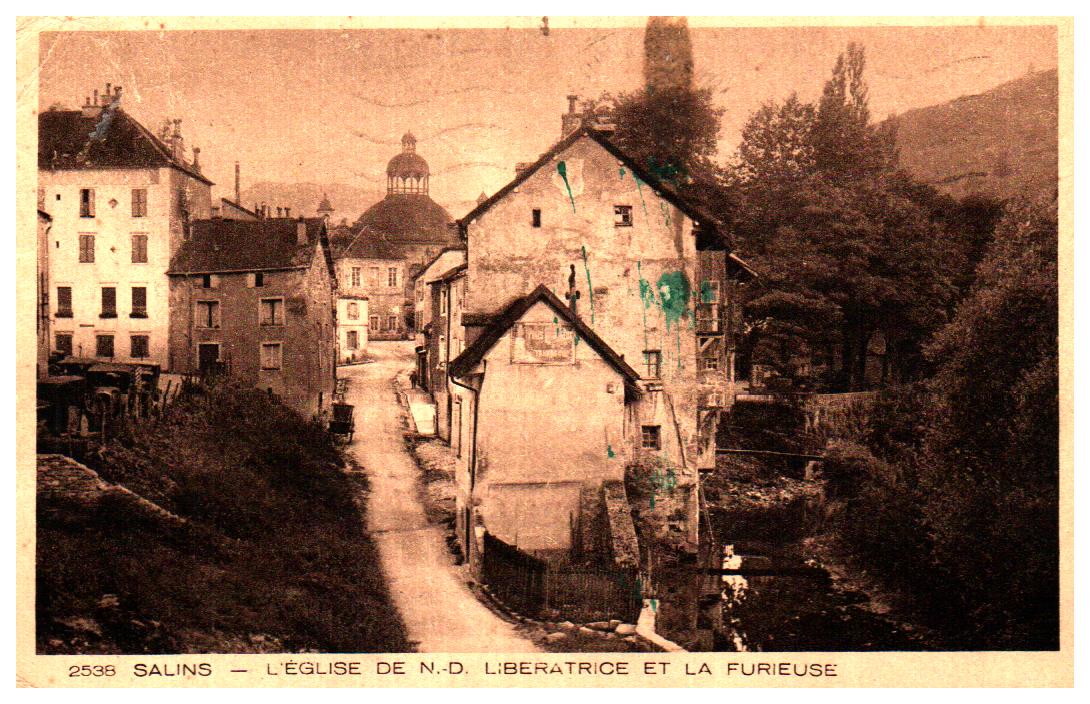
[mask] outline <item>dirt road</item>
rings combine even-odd
[[[369,478],[371,492],[368,501],[368,527],[378,547],[383,569],[394,602],[407,629],[409,639],[418,643],[419,652],[533,652],[538,650],[531,641],[518,635],[514,628],[481,604],[468,589],[458,568],[452,564],[441,527],[429,524],[417,494],[417,469],[403,442],[402,412],[391,383],[398,372],[412,367],[414,356],[411,342],[372,342],[367,350],[377,360],[370,364],[340,368],[339,376],[349,379],[346,400],[355,405],[356,431],[350,450]]]

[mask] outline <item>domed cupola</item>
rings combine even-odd
[[[402,152],[394,157],[389,161],[387,169],[388,183],[388,194],[428,194],[429,167],[427,161],[416,152],[416,138],[411,132],[407,132],[402,138]]]

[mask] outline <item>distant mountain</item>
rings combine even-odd
[[[918,178],[955,197],[978,193],[1006,199],[1022,192],[1031,196],[1050,195],[1057,187],[1058,151],[1058,78],[1055,70],[1032,73],[977,95],[965,96],[943,104],[910,111],[890,119],[896,121],[901,165]]]
[[[383,198],[385,193],[376,189],[368,189],[342,184],[288,183],[268,182],[259,182],[241,192],[242,205],[249,209],[263,202],[268,205],[274,214],[277,207],[286,207],[291,208],[292,215],[314,216],[324,193],[328,197],[334,209],[331,221],[337,223],[346,218],[352,224],[366,209]]]

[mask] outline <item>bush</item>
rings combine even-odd
[[[48,652],[188,652],[236,651],[254,633],[292,650],[307,649],[331,652],[398,652],[409,647],[389,599],[374,545],[364,531],[366,521],[354,499],[362,487],[341,471],[338,451],[323,431],[267,395],[224,383],[180,401],[158,426],[136,427],[86,460],[105,480],[127,486],[189,521],[192,529],[173,528],[123,500],[106,498],[89,521],[67,525],[39,514],[38,573],[39,647]],[[101,641],[78,646],[61,624],[75,616],[93,618],[104,625]],[[127,634],[110,623],[161,622],[155,637]],[[116,594],[120,605],[104,612],[96,606],[104,594]]]

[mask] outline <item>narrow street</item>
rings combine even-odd
[[[349,380],[345,400],[355,406],[356,431],[350,451],[369,478],[368,529],[377,545],[391,596],[407,629],[409,640],[416,642],[419,652],[535,652],[536,647],[474,598],[449,556],[442,528],[428,523],[417,493],[418,470],[403,441],[402,409],[399,405],[391,382],[400,371],[410,368],[414,359],[412,342],[372,342],[367,350],[377,361],[368,364],[340,368],[338,375]]]

